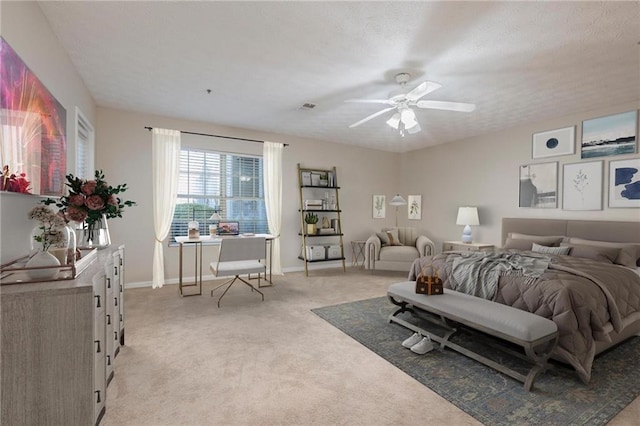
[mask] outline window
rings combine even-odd
[[[94,132],[93,127],[90,123],[77,107],[76,109],[76,121],[77,125],[76,129],[76,176],[85,179],[92,179],[94,175]]]
[[[188,148],[182,148],[180,158],[179,184],[176,207],[170,233],[170,243],[174,242],[173,237],[187,235],[188,222],[194,220],[199,222],[201,235],[208,235],[208,225],[214,223],[208,218],[217,211],[224,221],[239,221],[239,233],[269,233],[264,200],[263,177],[263,162],[261,157],[233,154]]]

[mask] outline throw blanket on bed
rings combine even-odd
[[[530,284],[546,270],[550,261],[549,257],[544,256],[524,255],[516,253],[502,252],[470,252],[451,256],[453,260],[452,269],[453,276],[457,285],[452,289],[460,292],[487,299],[493,300],[497,288],[499,276],[509,274],[513,272],[529,277],[528,283]]]
[[[546,271],[532,283],[531,277],[510,272],[499,276],[495,294],[491,300],[533,313],[552,320],[557,324],[560,337],[553,356],[572,365],[585,384],[589,382],[597,341],[610,342],[609,332],[621,333],[627,325],[640,318],[640,277],[629,268],[579,257],[547,255],[551,259]],[[418,258],[414,263],[409,275],[409,280],[415,280],[425,264],[432,264],[437,270],[445,288],[456,289],[459,283],[453,273],[454,259],[464,257],[459,252]],[[519,252],[529,255],[533,252]]]

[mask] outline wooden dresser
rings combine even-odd
[[[124,245],[99,251],[96,259],[76,279],[38,283],[6,285],[0,287],[0,323],[1,327],[0,364],[1,406],[0,425],[38,425],[43,424],[90,425],[99,423],[105,411],[106,386],[114,370],[114,359],[124,341]]]

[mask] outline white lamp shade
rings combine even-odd
[[[221,221],[222,219],[220,215],[216,212],[214,212],[209,219],[209,220],[216,221]]]
[[[460,207],[458,213],[456,223],[458,225],[470,225],[475,226],[479,225],[479,221],[477,209],[476,207]]]
[[[394,206],[399,206],[406,205],[407,203],[405,199],[401,196],[398,193],[397,195],[393,197],[389,203],[389,205]]]

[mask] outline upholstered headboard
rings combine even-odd
[[[640,265],[640,222],[600,221],[578,220],[546,219],[522,218],[502,218],[502,244],[506,241],[508,233],[513,232],[535,235],[554,235],[581,238],[591,240],[637,244],[636,250],[637,254],[637,259],[636,264]]]

